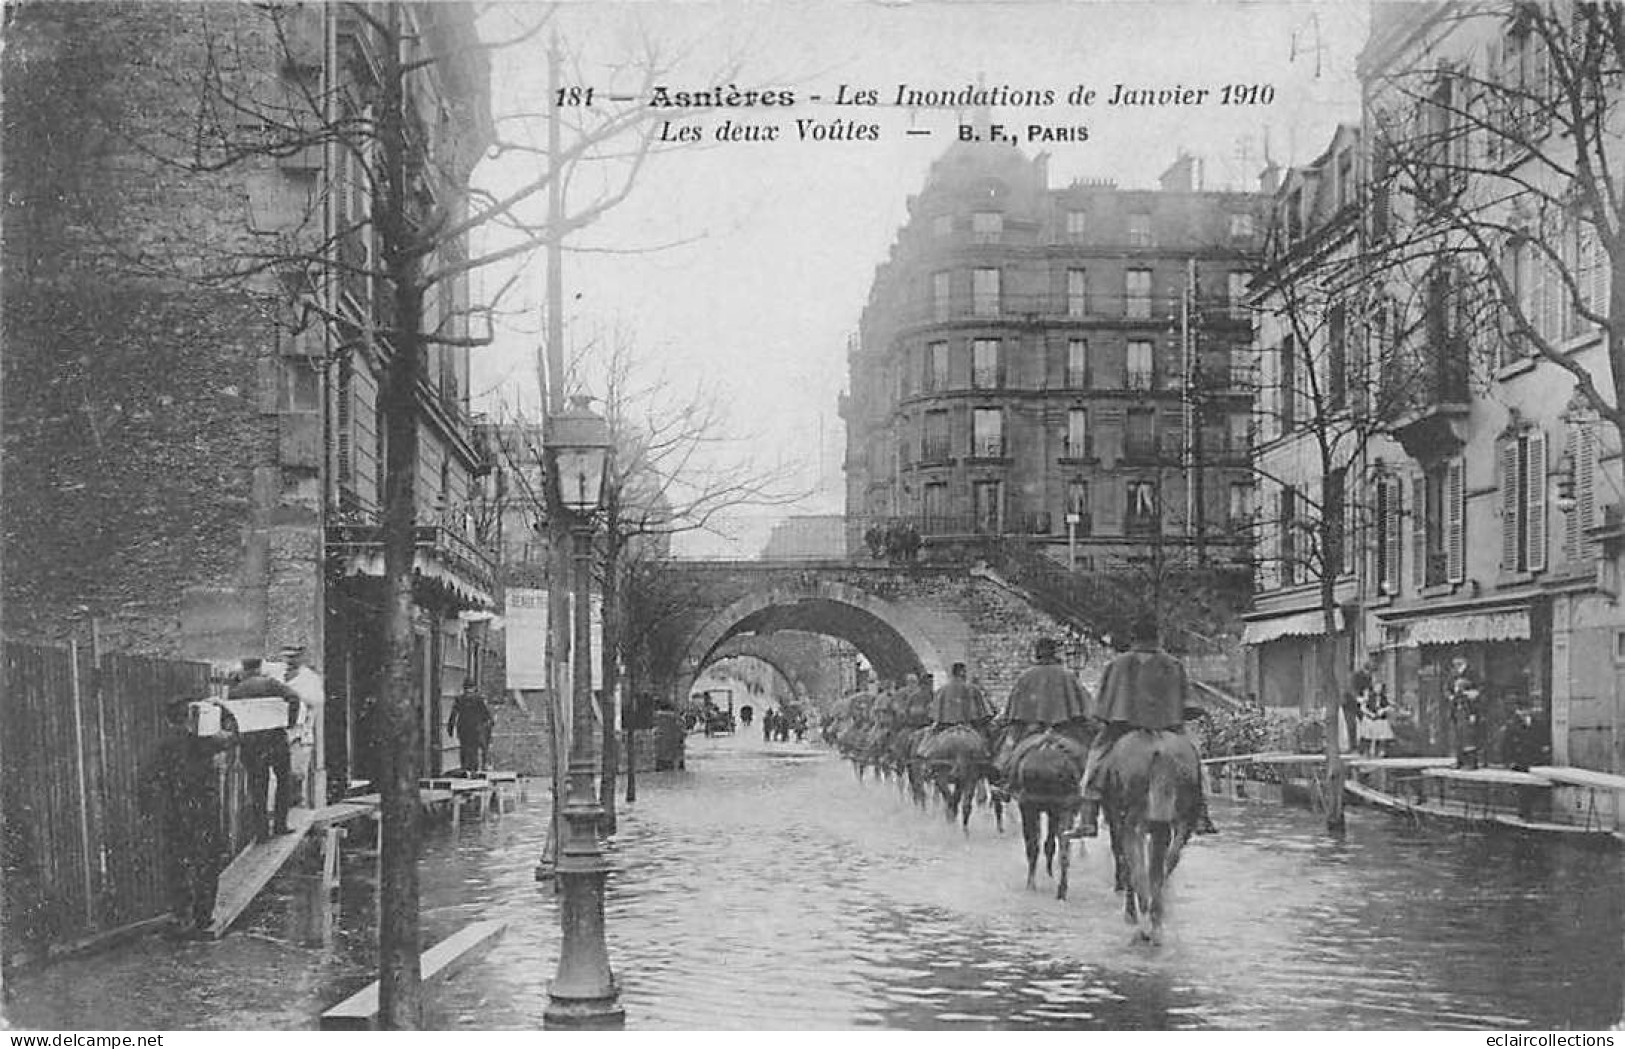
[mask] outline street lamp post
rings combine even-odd
[[[562,812],[565,828],[554,871],[560,891],[561,955],[543,1019],[547,1027],[598,1028],[622,1026],[625,1016],[607,954],[604,913],[605,882],[610,867],[600,848],[598,830],[603,813],[595,783],[597,753],[593,745],[590,601],[593,548],[593,514],[601,507],[604,481],[611,449],[610,430],[604,419],[588,410],[584,399],[575,399],[568,410],[548,420],[544,443],[550,484],[557,486],[558,504],[569,517],[573,556],[574,630],[571,735],[566,789]]]

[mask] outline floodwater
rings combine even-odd
[[[830,752],[812,744],[769,744],[747,735],[690,739],[687,771],[640,775],[639,801],[622,809],[607,907],[608,943],[630,1029],[1600,1029],[1619,1022],[1625,997],[1625,855],[1618,849],[1408,825],[1387,815],[1351,809],[1347,835],[1333,840],[1307,810],[1215,802],[1220,837],[1194,840],[1171,883],[1166,941],[1158,948],[1132,944],[1111,885],[1105,839],[1073,862],[1071,900],[1059,902],[1041,872],[1039,892],[1028,892],[1018,828],[996,834],[990,814],[976,814],[968,837],[940,817],[914,809],[891,785],[860,781]],[[342,930],[334,948],[302,949],[276,940],[284,900],[260,906],[247,932],[213,945],[153,939],[13,978],[5,1019],[19,1029],[309,1028],[318,1012],[365,983],[373,935],[368,863],[347,867]],[[431,832],[422,872],[426,944],[484,917],[507,917],[512,925],[498,946],[431,995],[430,1020],[435,1028],[537,1029],[558,955],[556,897],[532,877],[547,825],[543,797],[515,813]]]

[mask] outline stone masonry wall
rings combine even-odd
[[[182,134],[222,115],[205,112],[196,80],[212,58],[220,77],[253,76],[267,49],[264,24],[246,4],[41,3],[10,11],[4,60],[4,322],[5,630],[16,637],[87,640],[92,616],[106,648],[206,657],[233,656],[268,642],[268,614],[278,633],[319,641],[314,606],[299,596],[315,587],[312,523],[280,507],[286,482],[278,469],[278,334],[272,290],[261,282],[198,283],[233,250],[258,241],[250,227],[281,218],[273,204],[280,174],[262,164],[218,174],[194,174],[173,166]],[[284,609],[267,609],[274,546],[306,558],[311,579],[281,579]]]

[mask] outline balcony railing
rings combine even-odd
[[[936,463],[946,463],[951,461],[951,449],[950,440],[945,439],[928,439],[923,442],[921,450],[921,463],[929,464]]]
[[[971,456],[978,458],[1003,458],[1006,454],[1006,441],[1001,437],[984,437],[975,438],[972,443]]]
[[[464,597],[488,597],[495,590],[496,570],[491,555],[458,530],[438,525],[419,525],[414,528],[414,573],[422,577],[439,581]],[[328,527],[326,536],[329,555],[347,561],[347,570],[355,574],[374,575],[382,572],[383,542],[382,525],[339,524]]]
[[[1069,435],[1062,438],[1062,457],[1068,459],[1091,459],[1095,457],[1094,438],[1092,434],[1087,434],[1080,437]]]

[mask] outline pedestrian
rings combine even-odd
[[[1361,739],[1360,732],[1363,710],[1367,695],[1374,685],[1374,661],[1368,658],[1352,675],[1348,691],[1344,693],[1341,708],[1346,733],[1343,738],[1343,751],[1357,750]]]
[[[1393,708],[1381,684],[1368,687],[1363,700],[1359,734],[1363,752],[1369,757],[1384,758],[1388,756],[1395,734],[1391,721]]]
[[[288,730],[296,725],[302,705],[301,695],[285,683],[263,673],[263,660],[258,657],[244,657],[238,681],[228,689],[227,701],[261,698],[281,698],[287,702],[287,721],[280,727],[239,733],[239,752],[245,768],[251,808],[255,822],[253,831],[256,841],[266,841],[270,836],[291,833],[287,820],[294,796]],[[272,774],[277,778],[273,814],[268,828],[266,813],[266,796]]]
[[[1501,755],[1511,769],[1527,772],[1531,767],[1548,763],[1550,759],[1550,744],[1549,731],[1543,719],[1537,716],[1537,710],[1526,700],[1520,698],[1515,705],[1513,713],[1500,730]]]
[[[1446,692],[1456,731],[1457,753],[1457,767],[1464,769],[1479,768],[1481,744],[1480,737],[1483,702],[1482,688],[1466,657],[1457,655],[1451,662],[1451,672]]]
[[[1135,728],[1183,733],[1190,691],[1187,673],[1181,661],[1161,649],[1157,624],[1148,617],[1136,621],[1130,632],[1130,649],[1114,658],[1108,665],[1100,683],[1097,718],[1104,725],[1094,739],[1087,755],[1082,787],[1083,802],[1079,819],[1079,833],[1087,837],[1097,836],[1098,810],[1101,797],[1099,778],[1104,757],[1122,736]],[[1199,806],[1195,834],[1216,834],[1208,812],[1205,789],[1198,764],[1198,789]]]
[[[321,675],[306,664],[306,648],[298,643],[283,646],[280,653],[283,663],[281,679],[300,695],[302,707],[296,726],[290,730],[290,759],[295,795],[311,806],[326,801],[325,784],[313,783],[313,774],[316,768],[316,748],[319,742],[317,726],[323,721],[325,707],[325,689]]]
[[[494,720],[491,710],[474,679],[466,678],[463,683],[462,691],[454,702],[446,727],[448,736],[454,736],[458,739],[462,771],[467,775],[486,769]]]
[[[1034,644],[1034,664],[1018,677],[996,722],[1003,728],[1003,737],[995,763],[995,769],[1004,782],[1009,782],[1011,772],[1025,740],[1038,738],[1046,729],[1055,728],[1070,736],[1081,739],[1090,708],[1090,697],[1073,673],[1060,663],[1058,643],[1053,638],[1039,637]]]
[[[223,828],[218,757],[237,743],[230,714],[211,701],[202,701],[220,709],[220,731],[204,736],[194,731],[191,718],[192,702],[182,699],[171,702],[165,712],[169,733],[160,746],[150,782],[156,790],[167,846],[164,852],[174,917],[181,932],[205,936],[212,926],[220,873],[226,862],[227,843]]]
[[[743,726],[749,727],[753,722],[754,714],[754,710],[753,706],[749,704],[741,705],[740,712],[740,721]]]

